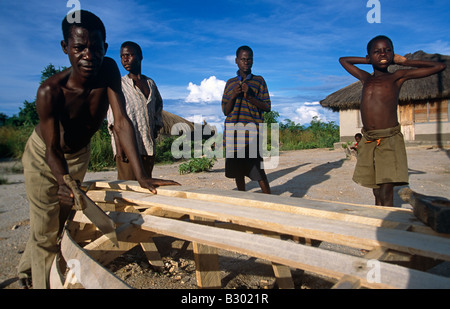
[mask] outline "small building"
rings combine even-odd
[[[408,54],[404,56],[409,59],[420,60],[440,61],[446,63],[447,67],[443,72],[425,78],[406,81],[401,90],[399,97],[398,117],[405,140],[410,143],[418,143],[435,144],[439,146],[450,144],[450,123],[449,119],[450,97],[450,56],[435,54],[428,54],[422,51],[418,51],[413,54]],[[362,83],[358,81],[331,94],[320,102],[322,106],[339,112],[340,128],[340,142],[354,141],[354,135],[361,131],[362,125],[359,108],[362,90]],[[402,67],[397,65],[393,65],[388,69],[392,72]]]

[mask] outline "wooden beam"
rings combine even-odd
[[[408,209],[344,203],[332,201],[314,200],[302,198],[296,198],[273,195],[266,195],[258,193],[234,191],[231,190],[227,191],[209,188],[202,188],[186,186],[175,186],[173,187],[162,187],[158,188],[158,195],[163,196],[167,196],[214,202],[222,202],[226,200],[228,204],[245,205],[248,207],[270,209],[292,213],[301,214],[323,218],[327,218],[350,222],[362,223],[382,227],[393,227],[399,223],[412,224],[412,230],[424,233],[436,234],[432,229],[425,225],[412,215],[412,211]],[[121,181],[105,182],[99,181],[95,183],[98,188],[120,190],[134,191],[148,194],[148,190],[143,189],[134,181]]]
[[[155,206],[175,212],[188,214],[194,216],[263,229],[280,233],[334,243],[369,250],[379,246],[438,259],[450,261],[450,239],[436,236],[368,225],[325,218],[320,218],[304,214],[290,213],[261,208],[257,211],[250,207],[219,202],[213,203],[205,201],[164,196],[152,195],[134,192],[117,192],[115,198],[121,198],[126,201],[139,203],[143,205]]]
[[[201,243],[206,245],[240,253],[301,269],[307,270],[319,274],[339,279],[346,275],[359,278],[362,286],[377,288],[450,288],[450,278],[443,277],[417,271],[395,265],[379,262],[380,283],[368,280],[368,275],[373,269],[366,259],[355,257],[340,253],[312,247],[263,236],[222,229],[188,222],[146,215],[142,216],[138,214],[117,213],[113,215],[115,221],[124,223],[129,222],[138,226],[142,229],[190,241]]]
[[[294,284],[289,266],[284,265],[276,263],[272,263],[272,268],[273,268],[276,279],[279,289],[294,289]]]
[[[333,289],[358,289],[362,286],[361,285],[360,279],[348,275],[344,275],[332,288]]]
[[[105,235],[102,236],[82,248],[94,259],[99,263],[103,265],[107,265],[119,256],[137,246],[139,242],[132,238],[140,237],[140,230],[135,226],[131,224],[124,224],[116,229],[118,240],[118,246],[114,246]]]
[[[272,266],[277,283],[279,289],[294,289],[294,283],[292,279],[292,275],[289,266],[276,263],[272,263]],[[277,239],[281,239],[280,235],[275,235],[277,236],[271,236]]]
[[[160,254],[156,245],[153,240],[153,239],[150,238],[144,242],[140,242],[140,245],[144,252],[149,263],[156,271],[161,272],[164,270],[164,264]]]
[[[198,287],[204,289],[216,289],[221,288],[221,281],[217,248],[208,246],[194,241],[192,243],[193,247],[194,259],[196,266],[196,278]],[[196,217],[192,217],[192,220],[198,221],[206,225],[210,226],[214,225],[214,221],[210,221],[200,218]]]

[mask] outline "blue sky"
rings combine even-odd
[[[446,0],[379,0],[381,23],[369,23],[366,16],[373,7],[367,7],[369,0],[321,0],[311,1],[289,0],[206,1],[170,0],[159,1],[139,0],[79,0],[81,7],[98,15],[105,22],[109,47],[107,55],[117,61],[122,73],[126,74],[119,62],[120,43],[130,39],[141,45],[144,53],[143,73],[154,79],[163,97],[166,110],[191,120],[202,118],[209,123],[221,125],[224,119],[219,103],[225,82],[236,74],[235,51],[240,45],[250,45],[254,51],[253,72],[265,78],[271,95],[273,109],[280,113],[280,120],[289,119],[297,123],[308,124],[314,115],[325,121],[338,121],[338,115],[321,107],[317,103],[331,93],[355,81],[338,63],[340,56],[366,56],[366,43],[373,37],[380,34],[388,35],[394,42],[395,52],[402,55],[420,50],[430,53],[450,54],[450,2]],[[70,65],[60,46],[61,37],[60,22],[71,8],[66,0],[26,1],[0,0],[0,111],[10,116],[19,112],[24,100],[34,101],[42,69],[51,63],[57,67]]]

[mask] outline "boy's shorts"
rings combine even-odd
[[[260,156],[259,158],[226,158],[225,165],[225,176],[228,178],[238,178],[244,176],[248,176],[251,180],[256,181],[263,180],[265,175],[265,171],[261,168],[263,161]]]
[[[228,178],[238,178],[244,176],[248,177],[254,181],[264,180],[267,177],[263,168],[263,159],[259,153],[258,148],[253,148],[247,145],[240,154],[238,150],[233,153],[228,153],[225,162],[225,176]]]
[[[358,151],[357,162],[353,176],[353,181],[365,187],[372,188],[379,188],[380,184],[392,183],[397,186],[408,184],[409,179],[408,174],[408,168],[406,150],[403,136],[400,129],[400,125],[393,128],[368,131],[362,130],[363,137],[358,145]]]

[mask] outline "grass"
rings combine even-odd
[[[8,158],[21,159],[26,143],[34,128],[27,126],[20,127],[6,126],[2,126],[0,129],[0,158]]]

